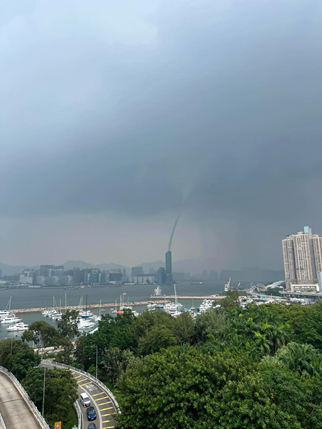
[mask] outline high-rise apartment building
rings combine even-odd
[[[312,235],[312,230],[307,225],[303,231],[288,236],[282,240],[285,279],[288,287],[292,283],[311,283],[317,280],[319,271],[322,271],[322,238],[317,235]]]

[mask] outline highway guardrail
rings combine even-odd
[[[6,426],[1,414],[0,412],[0,428],[2,429],[6,429]]]
[[[82,414],[78,401],[76,400],[74,404],[74,407],[76,411],[78,420],[78,429],[82,429],[83,421],[82,422],[83,418]]]

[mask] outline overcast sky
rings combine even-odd
[[[175,234],[172,247],[174,260],[198,257],[212,257],[214,269],[247,266],[282,268],[281,240],[285,235],[300,230],[307,224],[322,235],[322,54],[322,4],[320,0],[57,0],[53,2],[33,0],[1,0],[0,12],[0,262],[12,264],[61,263],[69,259],[82,259],[92,263],[114,262],[130,266],[163,258],[174,221],[184,201],[183,212]]]

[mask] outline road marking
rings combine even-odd
[[[110,426],[106,427],[103,427],[103,429],[107,429],[114,428],[114,426]]]
[[[101,394],[102,394],[106,393],[102,391],[102,392],[91,395],[93,396],[97,396]]]
[[[86,378],[81,379],[83,380],[78,380],[78,382],[82,382],[88,379]],[[77,378],[77,377],[76,376],[76,378]]]
[[[74,377],[76,378],[76,379],[83,376],[84,375],[79,375]]]
[[[104,396],[106,397],[99,398],[95,401],[97,402],[101,400],[105,400],[104,399],[108,398],[108,396]]]
[[[112,415],[112,413],[106,413],[108,414],[103,414],[102,417],[104,417]]]
[[[88,384],[91,384],[92,382],[93,381],[89,381],[89,382],[81,384],[80,385],[80,386],[84,386]]]
[[[113,407],[109,407],[107,408],[102,409],[99,411],[105,411],[106,410],[113,409]],[[103,405],[102,403],[101,405]]]
[[[102,421],[102,423],[106,423],[112,421],[110,420],[106,420]]]

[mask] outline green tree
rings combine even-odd
[[[220,303],[222,309],[227,310],[231,309],[237,306],[238,304],[239,292],[236,290],[229,290],[228,292],[227,290],[226,296]]]
[[[321,376],[313,376],[307,378],[305,374],[301,375],[297,370],[289,370],[286,366],[282,366],[275,357],[266,357],[260,365],[259,370],[264,383],[274,403],[288,415],[290,421],[295,420],[297,425],[293,421],[293,427],[298,427],[305,429],[322,429],[322,383]]]
[[[314,348],[318,349],[322,349],[322,301],[311,306],[307,306],[291,305],[287,306],[283,304],[271,304],[267,306],[267,310],[278,317],[283,319],[290,327],[290,341],[301,343],[305,343],[313,345]]]
[[[135,330],[136,318],[130,310],[125,310],[123,315],[118,314],[114,317],[107,315],[103,315],[101,320],[99,323],[99,330],[93,334],[94,343],[102,348],[112,348],[116,347],[122,349],[127,349],[135,350],[137,346],[137,342],[135,334]]]
[[[94,333],[93,335],[83,335],[78,338],[76,342],[76,346],[75,357],[76,361],[80,364],[82,369],[86,371],[93,365],[95,365],[96,357],[96,341],[97,337]],[[102,347],[104,344],[102,341]]]
[[[209,309],[209,310],[197,316],[196,321],[196,339],[198,343],[203,343],[209,339],[213,340],[217,340],[223,338],[227,332],[229,328],[230,324],[228,320],[225,312],[215,309]]]
[[[273,361],[292,371],[297,371],[300,375],[308,377],[317,376],[322,376],[322,354],[311,345],[309,344],[300,344],[292,342],[288,344],[288,346],[279,349]]]
[[[143,359],[137,360],[133,368],[128,368],[118,384],[124,396],[121,405],[122,412],[119,419],[119,427],[135,429],[147,428],[151,429],[158,428],[176,429],[234,427],[238,426],[220,426],[220,418],[225,411],[218,412],[223,396],[221,390],[229,383],[242,378],[254,370],[248,365],[247,358],[231,355],[226,353],[220,354],[203,353],[199,348],[193,348],[185,346],[172,348],[150,355]]]
[[[16,354],[17,354],[26,350],[30,349],[28,345],[19,340],[9,339],[4,340],[0,341],[0,365],[6,368],[10,371],[12,370],[13,361]]]
[[[25,378],[27,373],[29,369],[35,367],[33,366],[38,366],[41,360],[40,356],[34,353],[33,349],[27,348],[15,354],[13,358],[12,363],[11,371],[20,381]]]
[[[67,365],[71,365],[73,363],[74,359],[73,352],[74,354],[74,348],[70,340],[66,337],[60,339],[60,346],[62,347],[62,351],[58,352],[55,358],[55,361],[63,363]]]
[[[221,401],[215,404],[214,410],[216,424],[215,428],[248,429],[277,429],[281,428],[288,429],[304,429],[298,421],[295,416],[285,411],[282,406],[276,404],[265,383],[260,374],[253,372],[238,380],[234,380],[226,384],[221,393]]]
[[[46,322],[42,321],[37,321],[30,324],[28,330],[23,333],[22,338],[23,341],[31,342],[32,341],[39,347],[46,347],[55,345],[57,342],[58,333],[56,329],[52,326]]]
[[[67,310],[62,316],[61,320],[59,321],[58,322],[58,330],[61,337],[66,337],[70,339],[74,339],[75,337],[79,336],[80,332],[79,334],[77,319],[78,321],[79,312],[75,310]]]
[[[66,370],[46,369],[46,376],[45,399],[45,418],[49,425],[49,426],[53,427],[55,421],[61,420],[63,424],[66,423],[74,402],[77,397],[77,384],[70,371]],[[23,381],[23,385],[36,406],[40,409],[42,408],[42,401],[44,368],[30,368],[25,379]]]
[[[176,340],[177,344],[192,343],[195,333],[195,323],[191,317],[188,313],[183,313],[173,320],[172,332]]]
[[[145,336],[139,338],[138,345],[138,353],[141,355],[145,355],[157,352],[164,348],[175,345],[177,344],[177,340],[173,333],[165,326],[154,326],[149,330],[148,330]]]
[[[102,368],[104,375],[106,375],[109,381],[115,386],[117,380],[120,376],[123,370],[124,372],[130,363],[131,364],[135,359],[133,352],[129,350],[121,350],[117,348],[114,348],[105,350],[101,360],[100,365]]]

